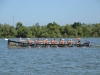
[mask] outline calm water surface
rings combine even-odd
[[[100,47],[93,47],[85,48],[87,47],[79,48],[75,47],[69,48],[33,48],[15,49],[8,49],[7,45],[7,41],[3,40],[5,39],[0,39],[0,75],[100,75]],[[100,44],[100,38],[83,38],[83,40],[87,40],[92,41],[91,43],[95,45],[96,45]],[[13,38],[10,39],[14,40],[18,40],[19,39]]]

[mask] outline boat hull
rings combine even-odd
[[[42,47],[89,47],[90,46],[89,43],[77,44],[36,44],[32,43],[30,44],[18,42],[10,40],[8,40],[8,48],[29,48]]]

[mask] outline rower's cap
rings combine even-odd
[[[31,38],[26,38],[29,39]]]
[[[64,40],[63,38],[62,40]]]
[[[47,38],[46,40],[48,40]]]

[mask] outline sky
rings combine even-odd
[[[41,25],[47,25],[49,23],[55,22],[60,25],[73,24],[75,22],[79,22],[89,24],[100,23],[100,0],[0,0],[0,23],[2,24],[6,23],[12,25],[14,24],[15,26],[17,23],[18,22],[22,22],[23,25],[27,26],[31,26],[37,23],[37,22]]]

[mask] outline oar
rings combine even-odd
[[[89,42],[91,41],[81,39],[84,41]]]
[[[88,41],[88,42],[98,45],[100,45],[99,43],[95,43],[95,42]],[[88,40],[83,40],[86,41]]]
[[[99,45],[100,45],[99,43],[91,42],[89,43],[93,43]]]
[[[5,38],[6,41],[9,41],[7,40],[9,39]]]

